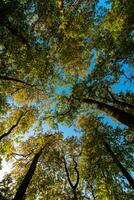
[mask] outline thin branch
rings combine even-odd
[[[78,165],[74,158],[73,157],[73,161],[75,164],[74,168],[75,170],[77,175],[77,179],[75,185],[74,184],[74,189],[75,191],[79,183],[79,173],[78,168],[77,170]]]
[[[0,79],[3,80],[5,80],[13,82],[21,83],[31,87],[35,87],[37,86],[26,82],[19,79],[13,78],[14,77],[2,76],[0,74]]]
[[[74,186],[71,181],[69,172],[67,167],[67,163],[65,157],[63,157],[65,169],[68,181],[72,189],[74,189]]]
[[[76,184],[75,182],[74,186],[71,180],[69,172],[67,167],[67,163],[65,157],[63,157],[65,169],[68,181],[70,185],[73,190],[74,191],[75,191],[78,185],[79,181],[79,172],[77,168],[78,165],[74,158],[73,159],[74,165],[75,163],[74,170],[76,171],[77,177]]]
[[[5,137],[9,135],[18,125],[20,122],[22,118],[28,111],[24,112],[22,112],[17,121],[14,125],[11,126],[11,127],[7,132],[0,136],[0,141]]]
[[[17,159],[16,156],[23,157],[25,161],[26,160],[27,160],[29,155],[32,153],[30,153],[26,155],[13,152],[12,155],[14,159],[18,161],[20,158]],[[28,164],[27,162],[26,166]],[[29,160],[28,162],[30,162]]]
[[[27,157],[32,153],[26,154],[28,155],[22,154],[18,154],[20,153],[13,152],[12,155],[23,157],[25,158]]]
[[[39,86],[32,84],[31,84],[22,80],[15,78],[7,76],[1,76],[0,74],[0,80],[10,81],[13,82],[20,83],[27,86],[32,87],[37,90],[42,91],[40,92],[44,92],[45,91],[37,87]],[[16,90],[15,92],[17,92]]]

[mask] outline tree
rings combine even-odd
[[[3,159],[12,163],[12,170],[4,177],[0,187],[0,192],[1,198],[34,200],[38,199],[42,200],[47,199],[53,200],[66,199],[79,199],[83,200],[90,199],[96,200],[133,199],[132,188],[134,184],[132,174],[132,164],[133,150],[132,146],[133,138],[134,120],[133,89],[131,89],[133,74],[133,17],[133,1],[111,0],[104,2],[96,0],[92,1],[80,0],[50,0],[46,1],[42,0],[2,0],[0,6],[0,154],[1,152],[0,160],[1,164]],[[70,137],[66,138],[64,134],[59,131],[61,124],[74,127],[81,133],[81,137]],[[104,123],[107,119],[111,126]],[[111,117],[113,121],[110,121],[108,117]],[[114,121],[119,122],[119,124],[112,122]],[[46,133],[46,129],[51,130]]]
[[[31,180],[33,175],[36,168],[36,166],[41,155],[43,149],[41,148],[39,152],[36,153],[33,159],[29,169],[22,182],[18,189],[14,198],[14,200],[23,199],[24,199],[24,198],[26,191],[27,188]]]
[[[101,82],[95,83],[91,83],[95,81],[87,78],[87,80],[82,81],[79,83],[75,84],[72,88],[72,93],[69,95],[62,94],[60,95],[62,96],[58,97],[58,101],[60,100],[60,102],[58,102],[60,108],[60,112],[64,114],[66,112],[75,113],[79,112],[79,110],[83,109],[83,111],[86,110],[91,110],[91,109],[96,112],[98,110],[110,116],[115,120],[133,129],[134,124],[133,126],[134,117],[133,113],[134,109],[132,102],[125,102],[124,100],[120,100],[119,95],[113,95],[109,90],[107,85],[107,81],[101,84]],[[133,99],[133,94],[131,94],[131,98]],[[63,107],[62,104],[66,104]],[[84,105],[87,104],[87,106]],[[127,99],[127,94],[126,97]]]
[[[34,156],[31,163],[29,168],[20,185],[16,193],[14,198],[12,199],[16,200],[21,199],[19,200],[24,199],[25,194],[31,180],[33,176],[36,169],[36,167],[38,163],[40,157],[43,151],[44,150],[50,148],[49,145],[53,142],[51,141],[50,140],[50,139],[52,135],[46,135],[45,137],[47,141],[46,141],[44,145],[42,143],[42,147],[39,150]]]
[[[84,165],[85,172],[84,170],[84,175],[86,179],[88,178],[89,183],[94,185],[96,193],[96,195],[100,193],[104,188],[107,195],[107,197],[116,198],[114,196],[115,190],[117,194],[121,192],[121,195],[125,195],[119,184],[123,184],[122,183],[111,177],[116,177],[121,175],[118,174],[121,172],[123,176],[127,179],[129,184],[133,189],[133,179],[130,173],[132,169],[132,165],[131,160],[132,162],[131,154],[130,152],[132,151],[131,147],[127,144],[127,138],[124,131],[121,132],[121,130],[117,128],[115,130],[110,127],[107,127],[103,125],[99,124],[99,127],[97,124],[95,120],[96,119],[92,119],[85,117],[85,121],[82,117],[80,122],[79,120],[79,124],[84,132],[83,139],[84,144],[83,151],[83,161],[82,166]],[[102,184],[102,188],[101,189],[101,184],[98,178],[99,176],[99,172],[103,178]],[[109,144],[111,144],[116,154],[114,153]],[[127,155],[129,151],[129,158],[127,158]],[[122,137],[122,143],[120,138],[120,137]],[[98,196],[99,199],[103,198]],[[121,177],[118,179],[120,180],[122,178]],[[92,124],[91,128],[90,124]],[[128,170],[129,168],[129,172],[128,174]],[[131,197],[131,193],[130,191],[130,195]],[[93,127],[94,124],[95,127]],[[125,153],[126,150],[126,155]],[[124,161],[125,158],[125,163]],[[100,185],[95,185],[98,184]]]
[[[107,150],[110,154],[114,161],[120,169],[123,174],[126,178],[131,186],[134,188],[134,179],[132,177],[127,171],[117,158],[116,156],[110,147],[108,143],[104,141],[104,143],[103,143]]]

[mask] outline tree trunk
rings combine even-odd
[[[123,165],[122,165],[112,150],[110,146],[107,142],[104,141],[103,143],[105,147],[111,156],[113,160],[120,170],[125,177],[128,181],[132,188],[134,188],[134,180]]]
[[[29,169],[26,174],[19,187],[15,196],[13,200],[23,200],[24,197],[29,184],[33,176],[36,169],[37,164],[42,152],[42,148],[38,153],[36,153],[30,166]]]
[[[84,99],[86,98],[82,99],[82,103],[83,102],[93,105],[95,108],[100,110],[106,113],[111,116],[115,119],[131,128],[134,128],[134,115],[133,115],[129,113],[119,109],[113,106],[109,105],[105,103],[100,102],[93,99]]]
[[[112,99],[112,102],[117,104],[117,106],[121,106],[120,107],[125,109],[125,108],[129,110],[129,111],[133,113],[134,111],[134,106],[128,103],[123,101],[124,100],[120,100],[114,96],[114,94],[107,88],[108,93]]]

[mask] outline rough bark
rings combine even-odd
[[[112,92],[111,91],[110,92],[108,88],[108,93],[112,99],[113,103],[114,103],[121,107],[125,109],[125,108],[131,111],[132,112],[134,112],[134,106],[126,102],[120,100],[116,98]]]
[[[105,141],[103,141],[103,143],[108,152],[111,156],[113,160],[120,170],[125,177],[128,181],[132,188],[134,188],[134,180],[131,175],[130,175],[126,169],[120,162],[112,150],[109,144]]]
[[[134,128],[134,115],[131,114],[120,109],[113,106],[109,105],[105,103],[100,102],[93,99],[89,99],[83,98],[81,101],[89,104],[94,106],[95,108],[100,110],[106,113],[111,116],[118,121],[126,125],[131,128]]]
[[[33,176],[36,169],[37,164],[40,157],[42,153],[42,149],[43,151],[42,147],[39,152],[35,154],[35,155],[29,168],[29,169],[26,174],[19,187],[14,198],[12,199],[15,200],[23,200],[27,189],[30,182]]]

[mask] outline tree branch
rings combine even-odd
[[[65,169],[68,181],[72,189],[74,189],[74,186],[71,181],[69,172],[67,167],[67,163],[65,157],[63,157]]]
[[[24,112],[22,112],[17,121],[14,125],[11,126],[11,127],[7,132],[0,136],[0,141],[5,137],[9,135],[18,125],[20,122],[22,118],[26,113],[26,112],[28,112],[27,110],[24,114]]]
[[[78,165],[74,158],[73,157],[73,161],[75,164],[74,168],[75,170],[77,175],[77,179],[75,185],[74,184],[74,189],[75,191],[79,183],[79,172],[77,168]]]
[[[14,77],[2,76],[0,74],[0,79],[3,80],[5,80],[13,82],[21,83],[31,87],[35,87],[37,86],[26,82],[19,79],[13,78]]]
[[[134,112],[134,106],[130,104],[123,101],[121,101],[115,98],[114,94],[107,88],[107,90],[112,99],[114,103],[116,103],[121,106],[126,107],[130,108],[128,109],[132,111],[133,110]]]

